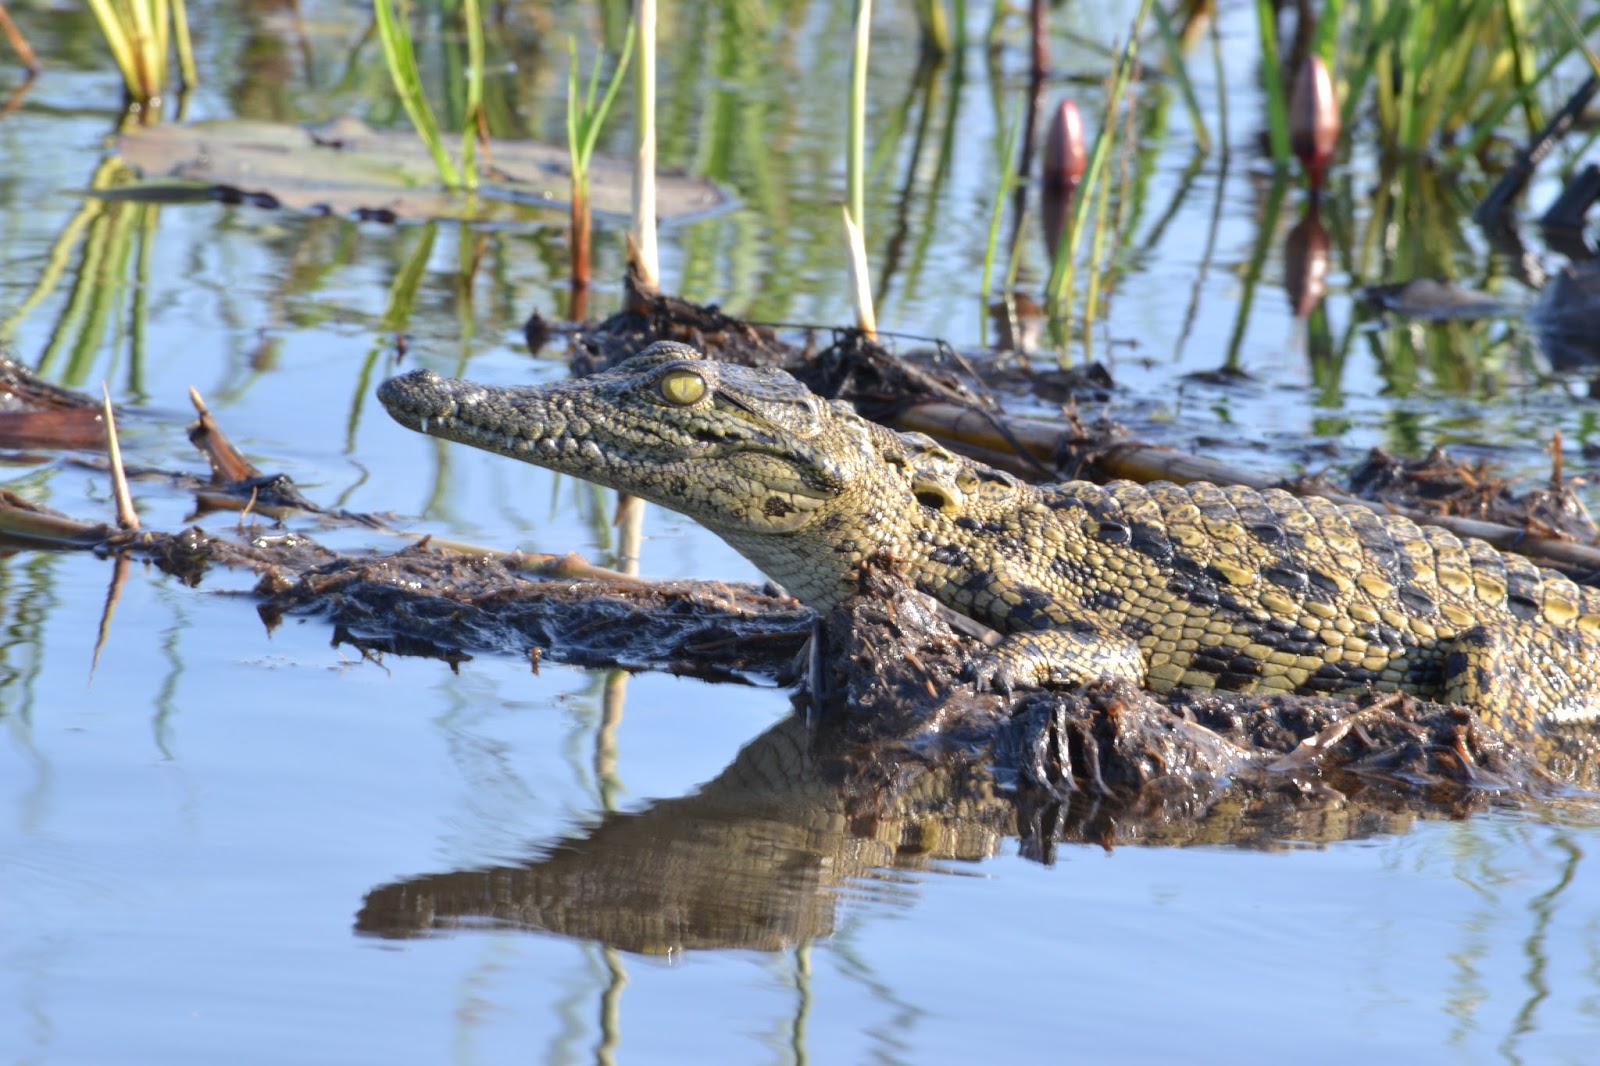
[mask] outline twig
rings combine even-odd
[[[109,464],[115,502],[117,525],[124,530],[137,531],[140,527],[140,522],[132,504],[128,483],[120,452],[108,387],[102,381],[103,408]]]
[[[262,477],[262,473],[242,455],[217,424],[197,390],[191,386],[189,390],[190,398],[198,414],[198,420],[188,428],[189,440],[206,455],[212,468],[214,483],[231,484]]]
[[[89,548],[101,543],[114,532],[108,524],[83,522],[27,500],[8,490],[0,489],[0,538],[45,545],[54,548]]]
[[[29,80],[36,76],[41,69],[36,56],[28,42],[9,15],[4,5],[0,3],[0,33],[4,34],[27,72]]]
[[[647,579],[591,563],[581,555],[573,552],[562,554],[507,551],[429,535],[401,534],[409,539],[414,539],[419,547],[425,546],[447,552],[493,559],[515,570],[549,578],[585,578],[598,580],[645,584],[651,583]]]

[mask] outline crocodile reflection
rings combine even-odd
[[[852,800],[858,791],[811,751],[804,718],[791,715],[746,746],[722,773],[694,793],[630,813],[612,813],[585,833],[551,844],[543,856],[520,865],[427,875],[375,888],[357,916],[357,931],[399,938],[445,928],[489,924],[544,930],[657,955],[691,949],[742,947],[770,950],[830,934],[840,893],[854,885],[890,887],[895,869],[923,868],[939,860],[979,860],[994,854],[1015,828],[1014,807],[995,795],[993,776],[974,767],[929,769],[910,787],[900,790],[887,816],[874,816]]]
[[[1242,793],[1235,785],[1185,793],[1179,818],[1145,791],[1127,798],[1031,801],[992,768],[1015,759],[1016,751],[933,755],[909,746],[873,752],[871,773],[863,773],[861,759],[818,754],[818,738],[801,716],[788,717],[748,744],[722,773],[689,796],[663,800],[637,812],[608,814],[599,825],[546,847],[543,854],[522,864],[424,875],[371,890],[355,920],[358,933],[404,938],[458,928],[505,927],[547,931],[648,954],[731,947],[771,950],[830,935],[844,900],[908,900],[914,892],[906,872],[947,870],[997,855],[1014,836],[1023,855],[1047,863],[1057,842],[1266,845],[1287,839],[1319,841],[1403,830],[1412,816],[1404,803],[1283,803],[1281,793]]]

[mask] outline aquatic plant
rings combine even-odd
[[[1046,246],[1052,259],[1056,256],[1065,228],[1065,213],[1072,205],[1074,194],[1082,181],[1087,162],[1086,155],[1087,143],[1080,111],[1076,102],[1069,98],[1060,102],[1047,132],[1042,167],[1041,195]]]
[[[1502,103],[1521,99],[1530,126],[1539,124],[1537,100],[1529,93],[1535,68],[1525,5],[1501,0],[1446,0],[1432,5],[1394,5],[1380,15],[1370,2],[1357,5],[1358,18],[1346,33],[1344,47],[1369,56],[1370,73],[1363,81],[1370,86],[1381,143],[1404,153],[1422,154],[1461,129],[1478,127]]]
[[[1301,64],[1290,100],[1289,128],[1292,151],[1300,161],[1312,190],[1320,190],[1327,167],[1337,151],[1340,132],[1340,119],[1337,99],[1328,67],[1320,55],[1313,54]]]
[[[1185,60],[1182,35],[1173,24],[1172,17],[1162,5],[1157,4],[1152,8],[1168,59],[1170,73],[1177,84],[1187,113],[1191,121],[1198,151],[1202,154],[1209,154],[1211,146],[1211,138],[1203,117],[1196,91]],[[1223,82],[1218,78],[1219,90]]]
[[[1065,338],[1062,331],[1073,289],[1076,253],[1085,228],[1091,203],[1099,199],[1096,192],[1099,183],[1105,180],[1106,167],[1120,112],[1135,70],[1141,33],[1153,6],[1153,0],[1142,0],[1110,78],[1102,121],[1085,165],[1083,178],[1073,202],[1064,237],[1057,246],[1045,290],[1046,306],[1058,344],[1064,349]],[[1098,209],[1103,217],[1104,207]]]
[[[601,63],[597,60],[590,72],[586,87],[580,92],[576,37],[568,37],[569,69],[566,125],[571,172],[571,204],[570,209],[572,248],[571,276],[575,297],[585,291],[589,283],[591,234],[590,165],[599,135],[620,88],[634,50],[636,27],[631,22],[625,34],[623,50],[604,92],[599,94]],[[574,308],[570,317],[582,318],[582,310]]]
[[[10,17],[3,4],[0,4],[0,34],[6,38],[30,79],[38,74],[40,67],[34,52],[20,29]]]
[[[399,0],[374,0],[374,15],[387,66],[398,95],[414,127],[429,149],[443,183],[450,188],[475,190],[479,180],[475,151],[482,111],[485,49],[481,14],[477,0],[460,0],[460,12],[468,41],[467,105],[458,167],[445,147],[438,123],[425,93],[406,14]]]
[[[1287,167],[1290,152],[1288,103],[1284,85],[1277,28],[1277,5],[1270,0],[1256,0],[1255,7],[1260,45],[1260,57],[1267,104],[1268,136],[1271,157],[1277,167]],[[1324,18],[1337,17],[1333,12],[1324,12]]]
[[[984,343],[988,344],[987,329],[992,298],[992,276],[1005,204],[1019,180],[1010,163],[1015,156],[1017,138],[1022,122],[1022,113],[1019,107],[1007,127],[1007,132],[998,159],[999,165],[984,254],[980,286],[980,334]],[[1007,312],[1010,317],[1011,298],[1008,290],[1006,297]],[[1010,259],[1013,265],[1016,260],[1016,248],[1012,247]],[[1007,289],[1015,275],[1008,273]],[[1016,330],[1014,325],[1012,332],[1015,337]]]
[[[870,35],[872,0],[855,0],[846,153],[847,192],[844,219],[852,294],[856,305],[857,327],[870,336],[876,332],[876,318],[872,300],[865,246],[865,150],[866,80]]]
[[[656,74],[656,0],[635,0],[633,7],[634,32],[637,36],[638,63],[634,70],[635,152],[632,180],[632,218],[628,241],[628,260],[637,284],[647,291],[658,290],[660,275],[657,244],[655,88]],[[619,490],[615,515],[618,532],[617,562],[622,572],[637,575],[642,554],[645,500]],[[615,693],[618,701],[627,675],[616,671],[608,683],[607,694]]]
[[[958,54],[965,50],[967,13],[966,0],[952,0],[949,11],[945,8],[943,0],[914,0],[913,9],[919,27],[921,47],[926,54],[942,57],[954,52]]]
[[[659,287],[659,271],[656,216],[656,129],[655,120],[656,98],[656,0],[634,0],[634,23],[638,41],[638,62],[634,73],[635,135],[635,154],[632,189],[632,224],[630,230],[630,261],[641,285],[651,290]]]
[[[186,89],[197,84],[198,80],[184,0],[88,0],[90,5],[124,80],[129,100],[147,115],[149,105],[158,103],[168,79],[168,58],[175,45],[180,67],[181,86]]]
[[[1371,141],[1382,151],[1416,156],[1434,155],[1451,168],[1462,165],[1501,126],[1509,113],[1520,108],[1529,130],[1543,124],[1538,88],[1600,22],[1600,15],[1589,15],[1580,27],[1573,18],[1569,0],[1553,0],[1546,6],[1562,18],[1539,20],[1525,0],[1443,0],[1427,4],[1392,4],[1369,0],[1327,0],[1314,27],[1299,26],[1287,68],[1298,77],[1311,56],[1319,56],[1329,72],[1329,87],[1342,102],[1338,128],[1350,131],[1358,115],[1373,122]],[[1271,155],[1276,165],[1287,167],[1292,148],[1290,82],[1281,59],[1276,6],[1269,0],[1256,0]]]

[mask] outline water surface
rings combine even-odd
[[[607,728],[606,674],[486,655],[460,666],[393,656],[368,662],[315,619],[262,627],[244,574],[213,573],[196,589],[136,565],[95,660],[110,563],[93,557],[21,553],[0,562],[0,1055],[19,1062],[714,1061],[957,1061],[1068,1052],[1089,1061],[1592,1061],[1600,1031],[1600,833],[1588,802],[1498,808],[1463,821],[1419,821],[1346,842],[1258,847],[1061,847],[1046,867],[1003,831],[874,839],[871,826],[828,817],[796,837],[793,802],[706,815],[742,750],[785,728],[787,692],[635,675]],[[114,115],[116,82],[84,15],[34,9],[17,13],[50,69],[0,127],[0,320],[16,356],[64,385],[111,386],[132,463],[165,470],[202,471],[182,432],[192,383],[245,451],[325,504],[399,514],[401,525],[487,544],[608,557],[610,500],[538,470],[407,433],[382,415],[370,390],[395,367],[394,334],[408,335],[406,363],[503,383],[561,377],[559,358],[529,359],[518,334],[530,309],[558,318],[566,304],[563,220],[527,232],[391,227],[208,204],[140,209],[137,256],[100,256],[113,209],[80,211]],[[1259,111],[1249,6],[1225,4],[1220,28],[1233,106],[1230,153],[1198,157],[1176,96],[1148,140],[1127,259],[1094,344],[1125,389],[1109,412],[1168,427],[1170,441],[1274,471],[1353,461],[1372,444],[1413,452],[1444,440],[1527,477],[1544,472],[1543,441],[1563,430],[1569,470],[1585,470],[1594,412],[1583,387],[1552,378],[1514,324],[1457,328],[1461,359],[1442,363],[1355,310],[1356,284],[1404,279],[1401,248],[1362,266],[1335,258],[1324,345],[1288,310],[1275,251],[1248,285],[1270,183],[1255,150]],[[684,7],[664,42],[663,144],[670,161],[713,175],[739,195],[738,208],[665,234],[666,287],[756,318],[836,324],[849,318],[837,224],[846,6]],[[1020,38],[916,80],[912,19],[897,7],[878,12],[869,236],[886,327],[979,348],[983,325],[977,285],[1003,132],[1027,82]],[[454,871],[554,866],[621,852],[604,841],[670,821],[669,844],[771,850],[770,878],[728,865],[728,886],[710,898],[744,939],[663,955],[494,922],[402,940],[357,928],[371,894]],[[365,8],[333,3],[306,6],[307,36],[270,9],[220,13],[201,31],[205,80],[190,117],[394,118],[371,44],[351,63]],[[565,69],[559,33],[600,34],[594,11],[512,12],[494,80],[500,133],[560,139]],[[652,510],[644,569],[651,575],[757,579],[749,564],[683,518]],[[1057,30],[1057,62],[1093,115],[1106,44],[1126,25],[1130,4],[1071,4]],[[86,519],[109,513],[104,477],[63,457],[6,456],[6,486]],[[190,494],[156,477],[134,484],[146,524],[172,530],[192,520]],[[1358,159],[1338,176],[1333,206],[1359,232],[1376,178]],[[602,899],[663,888],[643,866],[578,897],[580,918],[604,926]],[[1488,250],[1465,226],[1442,252],[1458,277],[1481,284]],[[621,230],[609,223],[597,238],[600,311],[614,305]],[[292,522],[338,547],[399,545],[381,533]],[[1184,377],[1231,363],[1250,378],[1232,386]],[[1275,246],[1301,209],[1290,192],[1269,236]],[[1035,235],[1021,278],[1037,290],[1044,258]],[[1215,100],[1205,55],[1194,64],[1202,99]],[[460,263],[481,249],[483,265],[465,286]]]

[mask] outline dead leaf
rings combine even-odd
[[[445,190],[425,145],[411,131],[375,131],[357,119],[343,118],[317,128],[244,120],[222,120],[130,130],[119,139],[120,154],[144,178],[140,183],[92,193],[119,198],[218,197],[299,211],[387,221],[444,219],[515,224],[563,222],[571,187],[566,149],[527,141],[494,142],[479,188],[473,194]],[[714,182],[675,171],[658,172],[658,217],[665,222],[706,214],[728,206],[732,199]],[[594,212],[626,218],[631,208],[631,161],[597,155],[591,163],[590,184]]]

